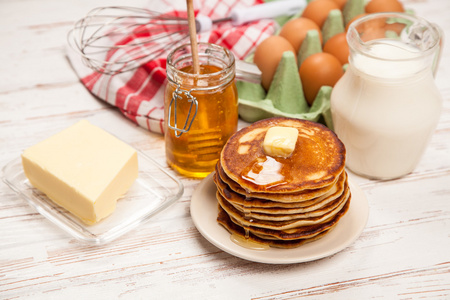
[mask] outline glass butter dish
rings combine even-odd
[[[117,200],[116,210],[109,216],[94,225],[87,225],[63,208],[54,203],[45,195],[31,185],[24,173],[20,157],[5,165],[2,170],[2,179],[8,186],[24,199],[42,215],[63,230],[78,240],[96,245],[105,244],[119,237],[157,214],[169,206],[181,197],[184,189],[181,182],[163,169],[151,158],[137,150],[138,155],[139,173],[138,177],[126,194]]]

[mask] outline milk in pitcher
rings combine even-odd
[[[442,107],[442,100],[434,81],[431,59],[422,54],[424,50],[413,44],[393,39],[376,39],[369,41],[358,41],[357,48],[364,44],[363,49],[352,49],[347,71],[334,87],[331,97],[331,109],[335,132],[344,143],[347,151],[347,167],[355,173],[371,178],[388,179],[400,177],[413,171],[421,157],[437,124]],[[352,38],[350,31],[347,38]],[[353,45],[349,40],[350,49]]]

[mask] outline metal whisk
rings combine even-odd
[[[76,22],[73,28],[68,32],[68,43],[80,56],[83,62],[90,68],[100,73],[112,75],[132,70],[167,53],[176,46],[184,43],[189,36],[187,19],[179,17],[169,13],[161,13],[142,8],[118,6],[102,7],[93,9],[83,18]],[[210,30],[213,24],[229,21],[236,26],[252,21],[267,18],[272,18],[283,15],[293,15],[306,6],[306,0],[283,0],[232,11],[229,17],[213,20],[204,16],[196,16],[196,28],[198,33]]]

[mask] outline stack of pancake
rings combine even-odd
[[[280,248],[293,248],[320,238],[329,232],[338,222],[348,209],[351,196],[344,167],[345,163],[345,147],[333,132],[321,124],[303,120],[277,117],[256,122],[233,135],[224,146],[213,177],[217,188],[216,196],[219,204],[218,222],[234,235],[250,241]],[[298,137],[293,153],[286,158],[267,155],[263,149],[263,143],[267,130],[274,126],[298,128]]]

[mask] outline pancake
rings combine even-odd
[[[244,196],[231,190],[228,185],[225,184],[215,172],[213,178],[218,190],[225,199],[242,212],[247,207],[251,208],[252,212],[267,212],[267,208],[273,208],[269,211],[274,214],[297,213],[312,211],[320,208],[339,197],[343,192],[346,185],[346,173],[343,172],[338,181],[327,193],[319,197],[307,201],[297,202],[278,202],[270,200],[266,200]]]
[[[271,194],[292,193],[323,188],[332,184],[336,181],[344,169],[345,161],[345,147],[335,134],[323,125],[313,122],[304,120],[276,117],[256,122],[242,129],[229,138],[220,155],[220,164],[225,174],[248,193],[267,193]],[[265,154],[262,146],[266,131],[273,126],[282,126],[296,128],[299,133],[295,148],[291,156],[287,158],[272,157]]]
[[[332,200],[328,202],[324,205],[315,209],[311,208],[311,209],[307,211],[303,211],[300,207],[300,209],[291,209],[269,208],[257,208],[245,206],[239,206],[233,203],[228,201],[222,196],[218,201],[227,201],[228,205],[232,205],[236,210],[247,218],[255,218],[261,220],[267,220],[280,221],[296,219],[304,219],[308,218],[321,216],[337,208],[341,202],[346,200],[344,199],[348,197],[349,191],[347,184],[342,193]]]
[[[309,189],[303,190],[299,192],[287,193],[287,192],[278,194],[274,193],[254,192],[248,192],[244,189],[236,182],[229,178],[223,170],[221,166],[220,159],[216,165],[216,172],[219,176],[221,180],[227,184],[232,190],[247,197],[262,199],[272,200],[278,202],[292,203],[292,202],[296,203],[313,199],[325,194],[331,189],[333,185],[338,179],[337,177],[334,182],[333,182],[327,186],[321,188],[315,189]]]
[[[310,238],[322,233],[323,232],[327,232],[335,227],[338,223],[341,218],[347,212],[350,202],[350,198],[341,211],[332,218],[321,224],[301,227],[293,229],[286,231],[280,231],[261,228],[251,227],[247,230],[253,234],[259,237],[264,239],[279,240],[294,240],[302,238]]]
[[[319,239],[325,235],[328,231],[321,232],[321,233],[309,238],[292,240],[274,240],[264,239],[257,236],[251,233],[246,234],[245,230],[241,227],[232,222],[230,218],[227,213],[220,209],[219,210],[217,221],[232,234],[236,235],[249,240],[249,241],[267,245],[271,247],[289,249],[298,247],[307,243],[312,242]]]
[[[278,230],[287,230],[299,227],[320,224],[325,222],[339,213],[345,205],[350,197],[350,192],[348,189],[348,192],[340,197],[337,205],[330,208],[331,209],[318,216],[303,216],[297,217],[294,215],[290,218],[285,218],[275,219],[272,217],[271,219],[267,218],[261,219],[256,218],[256,214],[252,213],[248,216],[236,209],[226,201],[223,198],[220,193],[216,193],[219,204],[222,208],[227,213],[234,219],[238,221],[241,226],[250,226]]]
[[[350,202],[350,198],[340,212],[325,222],[321,224],[312,225],[308,226],[304,226],[284,231],[268,229],[266,228],[260,228],[253,226],[242,226],[238,221],[231,217],[227,214],[230,219],[235,225],[240,227],[244,230],[243,232],[245,235],[245,232],[250,233],[263,239],[289,240],[310,238],[316,236],[316,235],[329,230],[335,227],[340,219],[347,212]],[[219,206],[219,210],[225,213],[227,212],[220,207]]]

